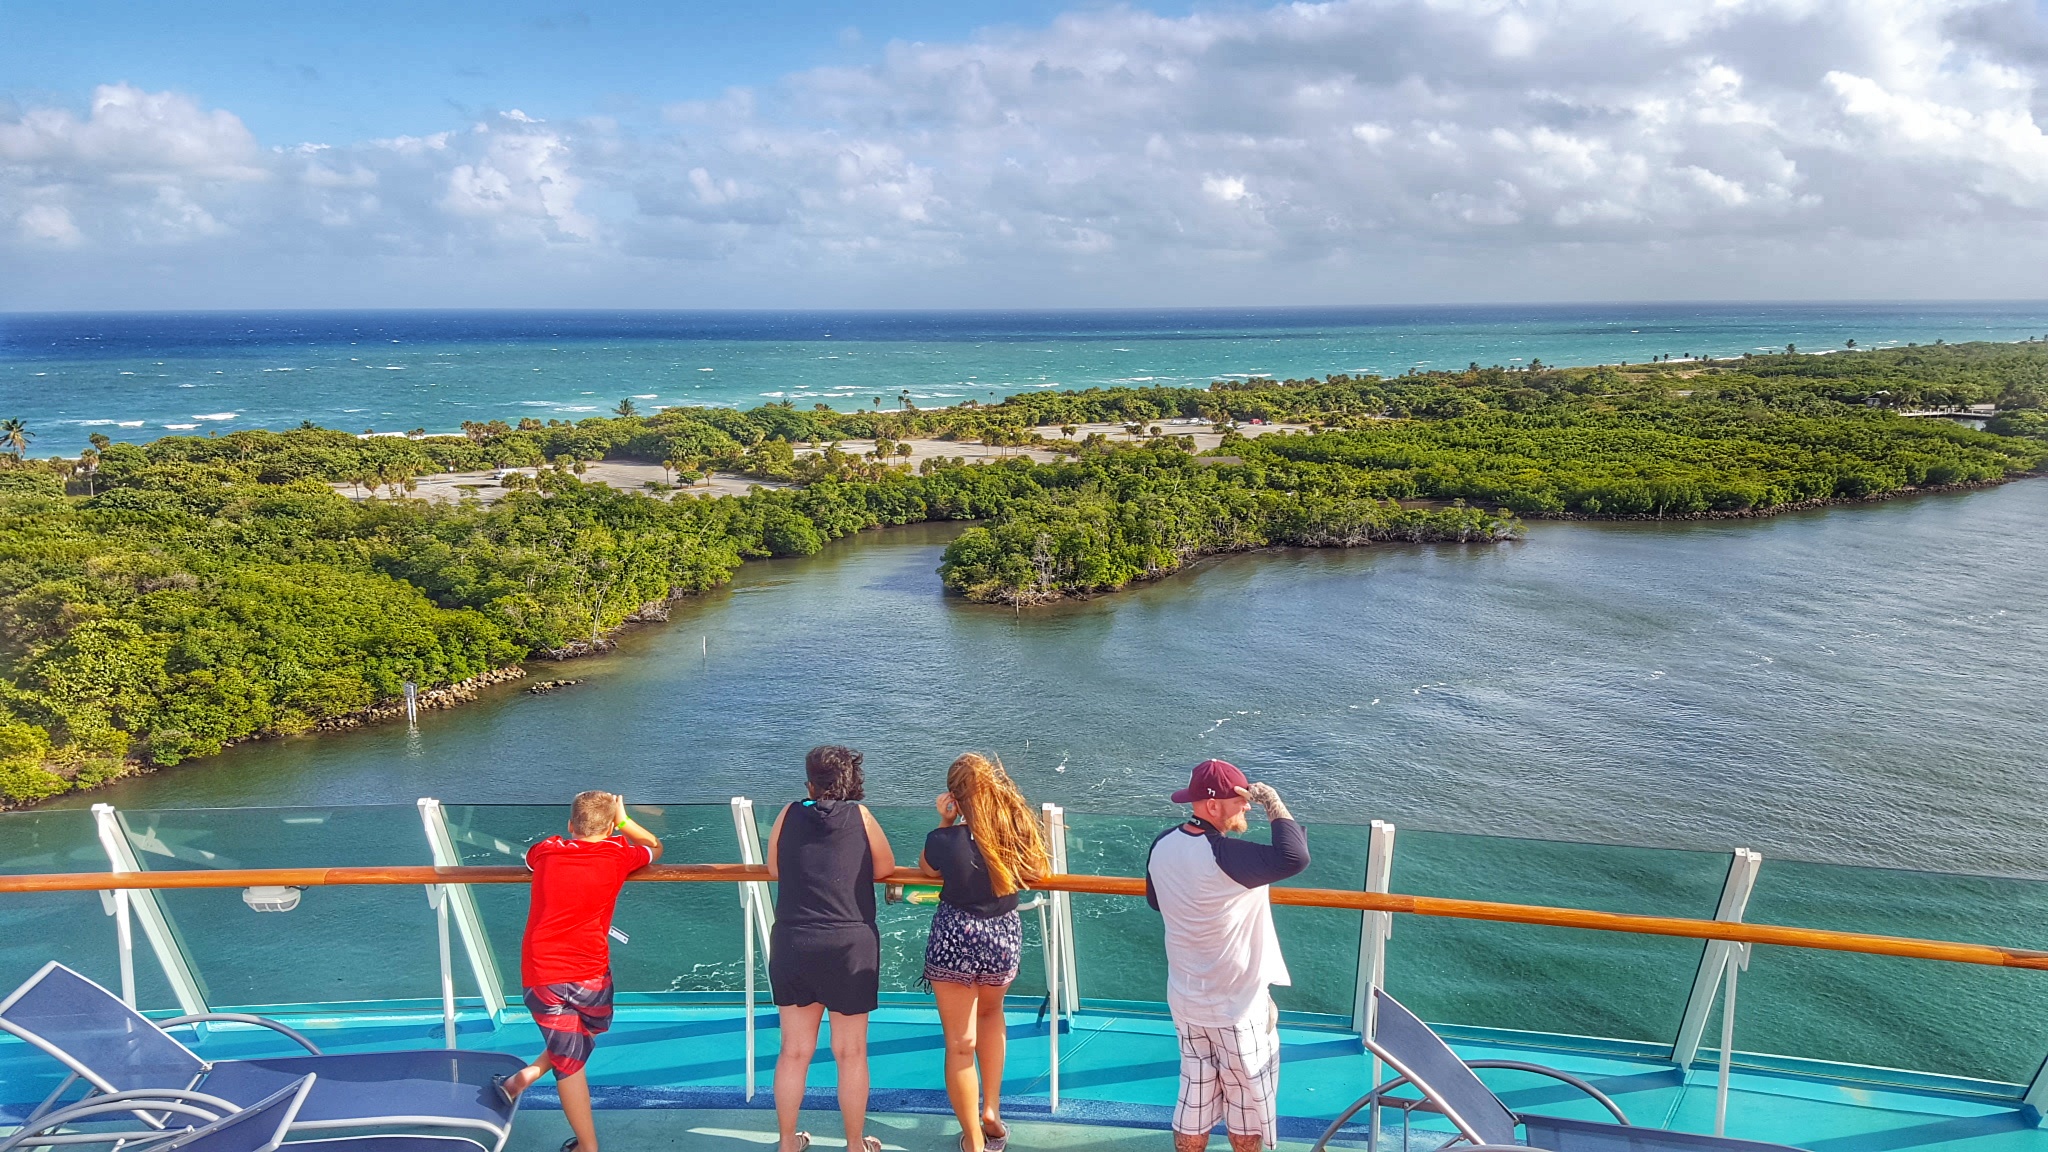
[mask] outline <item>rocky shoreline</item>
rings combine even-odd
[[[419,693],[415,702],[419,711],[450,709],[477,699],[481,690],[490,686],[526,678],[527,672],[523,666],[514,665],[490,671],[457,683]],[[400,718],[407,714],[403,699],[391,699],[355,712],[325,718],[314,726],[316,731],[337,731]]]

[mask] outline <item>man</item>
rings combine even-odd
[[[522,945],[524,1000],[544,1036],[545,1050],[525,1068],[496,1082],[509,1102],[552,1069],[561,1104],[574,1136],[562,1145],[563,1152],[599,1152],[584,1067],[600,1034],[608,1029],[612,1014],[613,991],[607,938],[617,897],[628,876],[662,857],[662,842],[630,818],[620,795],[587,790],[574,798],[566,837],[550,836],[529,848],[525,861],[533,873],[529,915]]]
[[[1268,988],[1291,983],[1273,924],[1267,886],[1302,872],[1310,861],[1304,833],[1270,785],[1250,783],[1237,766],[1210,759],[1194,767],[1188,787],[1172,794],[1173,802],[1192,805],[1192,819],[1165,831],[1153,842],[1147,865],[1147,900],[1164,917],[1169,1004],[1181,1048],[1181,1084],[1173,1123],[1176,1152],[1203,1152],[1218,1120],[1224,1122],[1233,1152],[1254,1152],[1277,1144],[1278,1013]],[[1228,833],[1248,831],[1246,812],[1254,802],[1264,810],[1272,828],[1271,844],[1226,838]]]

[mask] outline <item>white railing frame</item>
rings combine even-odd
[[[197,970],[173,928],[158,891],[150,889],[134,889],[127,905],[141,921],[142,927],[183,1015],[203,1014],[210,1011]],[[112,874],[143,872],[116,807],[105,803],[92,805],[98,839],[108,858]],[[126,937],[122,959],[125,997],[133,997],[132,935],[125,932],[126,916],[117,917],[117,938]]]
[[[767,862],[752,802],[748,797],[732,797],[730,803],[741,862],[746,865],[761,866]],[[770,939],[775,921],[766,881],[742,881],[736,886],[743,890],[740,899],[743,911],[750,909],[763,960],[767,961],[770,954]]]
[[[1695,1063],[1711,1008],[1722,987],[1729,963],[1740,945],[1725,941],[1708,941],[1681,1020],[1681,1026],[1673,1047],[1672,1060],[1681,1070],[1688,1069]],[[1761,865],[1762,855],[1746,848],[1735,848],[1732,854],[1730,866],[1714,919],[1732,923],[1741,923]]]
[[[1058,942],[1059,976],[1066,1016],[1070,1018],[1078,1012],[1080,1005],[1074,939],[1071,892],[1053,892],[1052,912],[1056,925],[1055,938]],[[1063,806],[1045,803],[1043,810],[1045,815],[1048,853],[1053,870],[1061,874],[1068,873],[1067,830]]]
[[[1353,1011],[1351,1016],[1352,1030],[1363,1036],[1371,1035],[1375,1006],[1372,991],[1384,986],[1387,943],[1393,931],[1392,913],[1368,911],[1362,913]],[[1366,892],[1389,893],[1395,843],[1396,825],[1375,819],[1371,823],[1364,886]],[[1378,1071],[1375,1067],[1373,1083],[1378,1083]]]
[[[508,1004],[488,937],[469,884],[444,885],[452,904],[454,927],[461,937],[470,968],[487,1015],[495,1031]],[[433,863],[440,867],[460,867],[461,860],[441,802],[433,798],[420,798],[416,801]]]

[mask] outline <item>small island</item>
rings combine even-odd
[[[1168,576],[1201,556],[1274,546],[1349,547],[1380,541],[1480,543],[1518,537],[1526,518],[1729,518],[2009,480],[2048,462],[2048,343],[1950,345],[1562,369],[1543,366],[1158,388],[1037,391],[995,404],[846,413],[781,404],[744,411],[687,407],[569,421],[465,424],[460,434],[365,437],[316,427],[95,445],[77,460],[30,458],[33,428],[0,424],[0,806],[26,804],[261,737],[338,727],[383,714],[409,681],[425,691],[509,681],[522,661],[600,651],[621,626],[665,617],[670,601],[723,584],[748,559],[807,554],[864,528],[924,521],[975,521],[948,546],[936,580],[967,600],[1021,607]]]

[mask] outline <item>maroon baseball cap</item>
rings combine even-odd
[[[1212,759],[1201,762],[1193,769],[1188,787],[1172,793],[1171,802],[1183,804],[1209,799],[1232,799],[1237,797],[1237,789],[1248,786],[1248,779],[1237,767],[1227,761]]]

